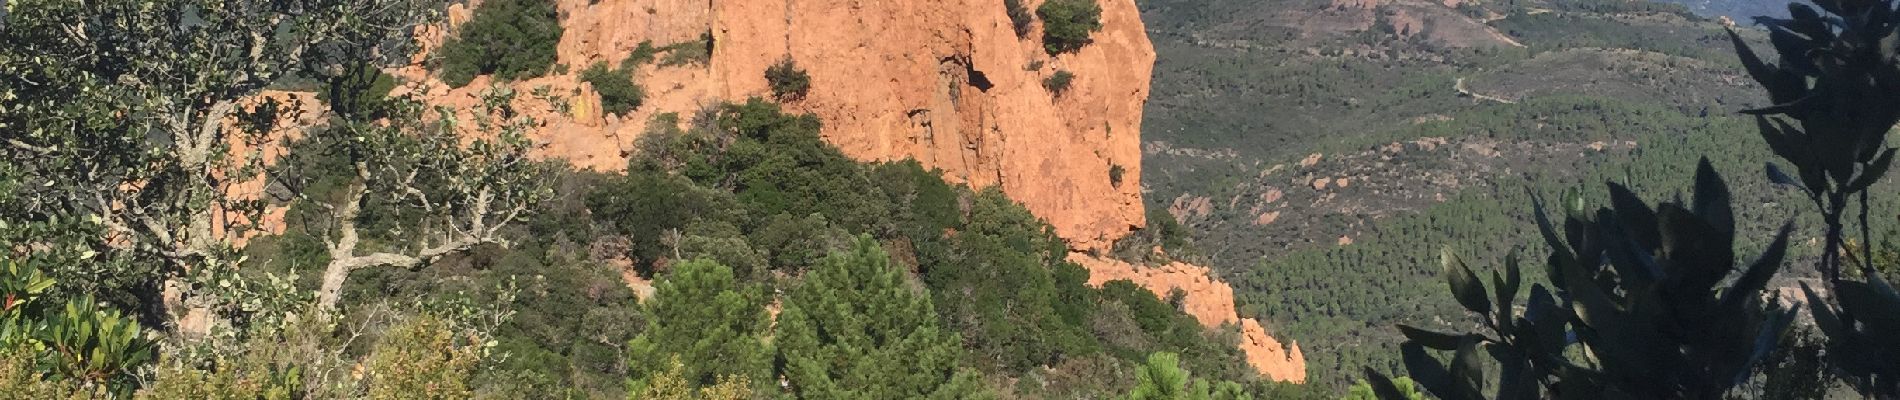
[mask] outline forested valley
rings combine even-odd
[[[1447,255],[1466,261],[1486,284],[1512,254],[1523,264],[1525,286],[1553,284],[1540,268],[1555,249],[1540,236],[1536,203],[1540,198],[1563,243],[1580,246],[1565,214],[1588,221],[1600,206],[1623,211],[1630,202],[1688,201],[1696,193],[1698,160],[1705,159],[1724,179],[1731,195],[1736,258],[1747,261],[1769,249],[1784,223],[1792,227],[1786,262],[1766,285],[1783,308],[1817,304],[1800,286],[1829,287],[1821,266],[1829,224],[1804,183],[1791,164],[1789,145],[1763,140],[1764,130],[1789,131],[1743,110],[1775,109],[1791,96],[1736,54],[1744,42],[1784,73],[1808,61],[1787,57],[1788,43],[1836,37],[1845,23],[1831,22],[1836,36],[1819,36],[1809,22],[1736,18],[1732,27],[1703,10],[1725,4],[1681,5],[1653,2],[1521,1],[1488,3],[1296,2],[1269,9],[1244,1],[1153,1],[1141,5],[1161,56],[1144,132],[1149,208],[1179,221],[1191,235],[1182,257],[1210,263],[1235,285],[1241,314],[1264,319],[1277,336],[1300,342],[1316,385],[1363,385],[1368,371],[1394,376],[1419,373],[1422,360],[1404,349],[1426,343],[1393,326],[1452,332],[1480,332],[1497,319],[1459,318],[1472,306],[1446,293]],[[1863,350],[1820,349],[1825,333],[1802,314],[1763,370],[1806,368],[1812,398],[1854,394],[1834,380],[1838,370],[1816,366],[1824,353]],[[1864,201],[1872,216],[1845,222],[1852,247],[1870,251],[1876,261],[1893,246],[1895,213],[1891,181],[1872,181]],[[1798,3],[1773,8],[1825,15],[1837,4]],[[1729,395],[1774,399],[1754,380]],[[1609,291],[1616,296],[1634,296],[1636,285]],[[1442,388],[1428,390],[1439,398],[1463,398]],[[1499,363],[1481,368],[1498,380]],[[1491,381],[1485,397],[1509,382]],[[1868,150],[1866,161],[1876,162],[1880,150]],[[1484,340],[1480,351],[1502,351]],[[1871,21],[1873,33],[1891,28]]]

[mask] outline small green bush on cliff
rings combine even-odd
[[[1056,96],[1061,96],[1071,85],[1075,77],[1074,74],[1066,70],[1058,70],[1056,73],[1044,79],[1043,86]]]
[[[798,68],[791,58],[787,56],[766,70],[765,75],[770,85],[774,98],[781,101],[802,99],[808,92],[810,88],[810,76],[805,70]]]
[[[556,57],[556,44],[564,31],[559,24],[557,10],[550,0],[491,0],[478,7],[472,20],[460,27],[460,35],[444,43],[441,52],[443,65],[441,71],[443,81],[455,87],[465,86],[477,75],[492,74],[501,79],[529,78],[545,74],[554,64]]]
[[[603,109],[610,113],[623,115],[637,108],[642,104],[644,97],[644,89],[633,82],[631,78],[632,72],[628,65],[624,65],[619,69],[609,69],[605,61],[597,62],[582,73],[581,80],[590,83],[596,92],[600,93]]]
[[[1051,55],[1074,52],[1092,42],[1090,35],[1101,29],[1101,6],[1094,0],[1051,0],[1039,6],[1035,14],[1044,21],[1044,46],[1047,53]]]
[[[1032,17],[1027,7],[1023,4],[1022,0],[1004,0],[1006,10],[1014,31],[1019,38],[1027,37],[1032,21]]]

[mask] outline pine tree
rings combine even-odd
[[[941,330],[929,296],[907,281],[902,271],[891,265],[889,256],[870,236],[860,236],[853,250],[829,255],[788,294],[777,335],[782,373],[796,397],[829,399],[966,398],[981,394],[974,373],[958,368],[961,349],[958,336]]]
[[[655,295],[645,303],[644,311],[654,323],[629,343],[630,393],[642,393],[654,377],[672,372],[694,387],[712,386],[731,379],[746,379],[752,382],[767,382],[771,352],[760,336],[767,326],[768,317],[757,295],[740,286],[730,268],[708,260],[696,260],[679,264],[668,277],[657,285]],[[680,371],[671,371],[675,360],[682,364]]]
[[[1137,375],[1138,383],[1128,396],[1128,400],[1163,400],[1186,399],[1188,395],[1189,376],[1187,371],[1178,366],[1178,356],[1172,353],[1158,352],[1149,356],[1146,364],[1138,368]]]
[[[1190,379],[1190,373],[1179,366],[1179,356],[1175,353],[1157,352],[1149,355],[1145,364],[1140,366],[1137,371],[1137,386],[1127,395],[1127,400],[1249,400],[1254,399],[1241,384],[1229,381],[1212,382],[1206,379]]]

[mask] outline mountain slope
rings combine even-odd
[[[1396,323],[1459,328],[1471,322],[1444,291],[1435,256],[1447,246],[1484,266],[1513,249],[1536,250],[1528,224],[1529,194],[1552,196],[1577,186],[1591,202],[1601,198],[1599,181],[1616,180],[1647,194],[1680,192],[1697,156],[1707,155],[1729,176],[1757,176],[1765,155],[1748,121],[1731,114],[1763,101],[1735,63],[1720,25],[1674,4],[1591,0],[1487,2],[1158,1],[1141,3],[1160,57],[1146,123],[1146,179],[1149,208],[1166,211],[1195,234],[1193,256],[1235,284],[1241,314],[1269,320],[1278,338],[1302,343],[1315,382],[1343,387],[1357,378],[1362,367],[1399,372]],[[1779,222],[1795,216],[1791,194],[1758,181],[1737,178],[1738,193],[1750,193],[1748,232],[1739,247],[1756,250]],[[1744,31],[1754,41],[1766,35]]]
[[[765,69],[787,59],[809,73],[812,89],[800,98],[781,99],[786,111],[812,114],[823,122],[823,139],[854,159],[871,162],[913,159],[954,183],[996,187],[1052,226],[1073,251],[1066,259],[1092,268],[1097,275],[1127,277],[1163,296],[1179,281],[1197,282],[1186,308],[1211,330],[1232,324],[1246,340],[1239,343],[1257,370],[1279,380],[1304,381],[1305,371],[1297,345],[1289,348],[1270,337],[1259,321],[1235,314],[1231,289],[1201,268],[1150,268],[1102,256],[1129,233],[1144,228],[1140,136],[1154,53],[1132,1],[1102,1],[1101,28],[1079,51],[1049,56],[1040,42],[1040,21],[1019,38],[1001,2],[691,1],[663,0],[590,1],[564,0],[555,3],[564,18],[555,74],[512,82],[499,82],[484,76],[461,88],[449,88],[437,78],[426,52],[397,74],[410,83],[397,93],[420,93],[432,103],[471,110],[483,92],[500,86],[535,95],[516,97],[516,108],[547,122],[531,136],[541,144],[540,155],[599,170],[619,171],[653,133],[680,129],[683,122],[699,120],[710,104],[771,95]],[[623,116],[603,113],[600,95],[575,72],[596,62],[627,70],[649,90],[641,106]],[[469,20],[472,8],[454,5],[447,26],[424,29],[425,48],[433,48],[455,34],[457,23]],[[628,66],[622,61],[645,47],[665,49],[662,62]],[[1062,72],[1076,77],[1059,95],[1045,87],[1045,79]]]

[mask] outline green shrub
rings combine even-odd
[[[704,65],[710,60],[713,43],[710,32],[704,34],[697,40],[677,43],[666,46],[658,50],[668,53],[660,62],[661,67],[671,67],[698,64],[696,65]]]
[[[581,80],[590,83],[601,98],[603,109],[609,113],[624,115],[637,108],[642,104],[644,96],[643,88],[633,82],[631,78],[631,70],[623,65],[622,69],[609,69],[606,62],[602,61],[594,64],[582,73]]]
[[[766,70],[765,75],[771,88],[774,98],[782,101],[803,99],[810,89],[810,78],[806,71],[797,67],[793,60],[788,56]]]
[[[1091,43],[1090,35],[1103,27],[1100,20],[1101,6],[1094,0],[1051,0],[1039,6],[1035,14],[1044,21],[1044,49],[1050,55],[1073,52]]]
[[[420,316],[390,328],[375,345],[374,350],[364,364],[370,382],[367,398],[374,399],[465,399],[473,397],[468,385],[470,378],[483,357],[481,343],[471,343],[456,331],[449,321],[431,316]]]
[[[655,61],[660,50],[654,46],[652,42],[649,40],[640,42],[636,47],[621,63],[620,68],[628,70],[632,70],[641,65]]]
[[[397,85],[395,78],[375,68],[366,68],[359,73],[353,74],[341,80],[339,85],[317,91],[318,99],[339,114],[350,113],[362,114],[371,118],[381,117],[381,109],[388,99],[388,95]],[[344,96],[343,100],[334,99],[338,96]]]
[[[472,20],[461,26],[459,35],[443,44],[441,51],[443,65],[441,72],[444,81],[454,87],[466,86],[476,75],[492,74],[501,79],[528,78],[543,75],[554,65],[556,58],[556,45],[563,31],[559,24],[557,10],[550,0],[490,0],[478,7]]]
[[[806,398],[972,398],[984,391],[973,371],[958,365],[964,351],[957,333],[941,328],[929,295],[913,289],[902,266],[892,264],[890,255],[870,236],[862,235],[852,250],[830,254],[786,294],[775,337],[784,377],[795,396]]]
[[[639,394],[668,379],[683,379],[687,386],[711,385],[717,381],[737,378],[760,382],[769,376],[772,362],[771,349],[763,337],[770,322],[760,291],[738,279],[730,268],[710,260],[701,259],[681,263],[656,285],[654,295],[643,304],[645,314],[652,318],[653,323],[627,344],[630,390]]]
[[[109,394],[104,391],[102,387],[95,387],[90,391],[82,389],[71,381],[51,379],[46,379],[35,364],[36,358],[28,349],[0,349],[0,392],[13,399],[73,399],[106,398]]]
[[[1043,86],[1056,96],[1061,96],[1071,85],[1075,77],[1074,73],[1064,70],[1058,70],[1057,72],[1043,80]]]
[[[1021,0],[1004,0],[1005,7],[1013,29],[1018,37],[1022,38],[1028,35],[1031,22],[1031,14]]]

